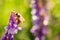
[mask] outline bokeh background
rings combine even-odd
[[[30,5],[30,0],[0,0],[0,40],[1,40],[2,37],[5,31],[4,27],[8,25],[9,18],[11,13],[11,11],[15,11],[21,14],[25,20],[23,23],[19,24],[23,29],[24,30],[18,31],[18,33],[14,35],[14,40],[34,40],[34,36],[31,34],[30,30],[32,26],[31,17],[31,8],[29,7]],[[50,18],[48,27],[48,31],[49,31],[47,35],[46,36],[46,40],[59,40],[58,37],[59,37],[58,34],[60,31],[60,0],[49,0],[49,6],[48,4],[49,7],[47,8],[51,8],[49,10],[50,14]],[[58,36],[55,36],[56,35]]]

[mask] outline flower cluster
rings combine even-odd
[[[35,40],[45,40],[45,35],[47,32],[46,28],[47,28],[49,17],[47,14],[47,12],[45,6],[41,3],[39,7],[39,2],[38,4],[39,0],[31,0],[31,5],[30,6],[32,10],[31,13],[32,17],[32,21],[33,25],[31,31],[35,37]]]
[[[16,20],[17,16],[15,12],[11,12],[11,14],[9,22],[7,28],[4,29],[6,30],[4,35],[2,39],[3,40],[14,40],[13,35],[17,33],[18,30],[21,30],[21,27],[18,27],[18,24]]]

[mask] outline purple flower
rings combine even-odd
[[[17,33],[19,29],[22,29],[18,27],[18,24],[16,20],[16,13],[15,12],[11,12],[11,14],[9,22],[4,35],[2,39],[3,40],[14,40],[13,35]]]
[[[38,1],[40,0],[31,0],[31,6],[32,12],[31,10],[32,20],[33,25],[31,31],[34,36],[35,36],[35,40],[45,40],[45,35],[47,32],[47,28],[49,17],[47,14],[46,9],[44,5],[40,8],[39,9]],[[34,5],[35,5],[35,6],[34,7]]]

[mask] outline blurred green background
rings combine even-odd
[[[30,0],[0,0],[0,40],[1,40],[2,37],[4,33],[4,29],[5,31],[4,27],[8,25],[8,21],[9,21],[10,14],[12,10],[17,12],[21,14],[24,18],[25,19],[24,23],[20,24],[20,25],[23,29],[24,30],[18,31],[18,33],[14,35],[14,40],[34,40],[34,38],[32,34],[31,35],[30,30],[32,26],[31,18],[31,14],[30,11],[31,13],[31,8],[29,7],[30,5]],[[59,31],[60,33],[60,0],[51,0],[51,5],[50,3],[51,7],[50,9],[49,9],[51,17],[50,18],[49,24],[48,26],[49,30],[48,28],[49,33],[46,35],[46,40],[59,40],[57,39],[58,35],[57,37],[52,37],[57,34],[58,34]]]

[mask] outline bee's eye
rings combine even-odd
[[[15,14],[18,15],[18,13]]]
[[[19,19],[20,16],[20,14],[19,16],[17,12],[16,15]]]

